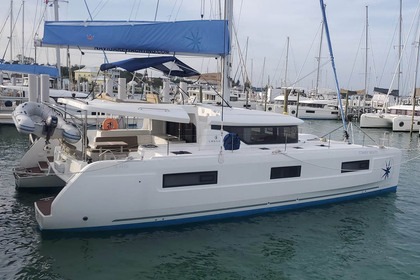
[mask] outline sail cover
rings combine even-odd
[[[131,72],[151,67],[164,73],[164,74],[172,76],[185,77],[200,75],[200,73],[196,71],[192,68],[182,62],[175,57],[171,56],[165,56],[161,57],[134,58],[115,62],[103,64],[100,66],[100,70],[103,71],[110,69],[119,67]]]
[[[4,71],[17,73],[34,74],[40,75],[41,74],[46,74],[50,76],[55,78],[58,77],[58,69],[55,67],[45,66],[41,65],[23,64],[16,64],[0,63],[0,71]]]
[[[126,52],[154,53],[159,54],[174,54],[172,53],[195,55],[193,54],[206,55],[224,55],[229,53],[229,43],[227,21],[221,20],[194,20],[190,21],[162,22],[128,21],[130,22],[119,21],[49,21],[44,23],[44,36],[41,42],[42,46],[55,46],[87,48],[96,50]]]

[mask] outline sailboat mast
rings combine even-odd
[[[24,6],[25,2],[26,1],[22,0],[22,44],[21,61],[22,65],[24,62],[24,48],[25,44],[24,37],[24,24],[25,20],[24,13]]]
[[[414,117],[415,113],[416,101],[416,93],[418,72],[420,53],[420,32],[417,44],[417,45],[416,64],[414,78],[414,85],[412,101],[412,111],[411,122],[410,133],[414,132],[413,131]]]
[[[58,70],[57,84],[57,88],[60,89],[62,88],[62,83],[61,85],[62,80],[61,73],[61,67],[60,52],[60,48],[58,45],[56,48],[56,66]],[[54,0],[54,19],[55,21],[59,21],[58,6],[58,0]]]
[[[366,6],[366,29],[365,48],[365,66],[364,85],[364,96],[363,109],[365,109],[366,105],[367,94],[367,90],[368,84],[367,86],[368,81],[367,77],[368,65],[368,31],[369,27],[368,20],[368,6]]]
[[[285,70],[284,79],[284,85],[286,89],[287,92],[287,81],[288,65],[289,49],[289,44],[290,40],[288,36],[287,39],[286,56]]]
[[[9,39],[10,51],[10,60],[12,63],[13,59],[13,39],[12,41],[13,31],[13,0],[11,0],[10,9],[10,35]]]
[[[398,53],[398,57],[401,58],[402,48],[402,0],[400,0],[400,4],[399,19],[399,38]],[[400,88],[401,70],[401,63],[399,63],[398,66],[398,71],[397,86],[398,92],[400,95]]]
[[[283,114],[288,114],[288,99],[287,82],[288,62],[289,50],[289,37],[287,37],[287,41],[286,56],[285,70],[284,83],[284,91],[283,96],[284,94]]]
[[[319,92],[319,88],[320,70],[320,66],[322,50],[323,39],[324,27],[324,22],[322,22],[321,25],[321,32],[319,48],[318,54],[317,69],[316,84],[315,91],[315,95],[318,96]]]
[[[320,0],[320,4],[323,18],[326,36],[330,55],[331,63],[333,70],[336,85],[337,97],[338,102],[342,120],[344,131],[346,138],[348,138],[347,126],[344,114],[341,97],[340,89],[337,75],[334,58],[331,40],[329,32],[328,24],[326,16],[325,7],[323,0]]]
[[[222,57],[222,95],[223,99],[228,101],[230,100],[229,79],[231,63],[231,59],[230,50],[229,48]],[[233,20],[233,0],[226,0],[225,5],[225,19],[227,20],[228,28],[228,34],[224,35],[225,40],[231,40]],[[225,45],[226,47],[226,41],[225,43],[224,41]],[[230,44],[230,42],[227,43]]]

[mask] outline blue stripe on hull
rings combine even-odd
[[[241,217],[261,214],[264,213],[286,211],[334,203],[366,198],[397,191],[397,186],[388,188],[379,190],[360,194],[350,195],[342,197],[326,199],[315,201],[298,203],[290,205],[278,206],[267,208],[233,212],[220,214],[200,216],[198,217],[185,218],[161,221],[130,224],[83,228],[67,229],[51,230],[45,229],[42,231],[55,231],[78,232],[101,231],[133,229],[160,227],[207,221],[230,218]]]
[[[17,130],[21,133],[25,133],[29,134],[34,132],[35,131],[35,127],[32,127],[20,125],[21,126],[17,127]]]

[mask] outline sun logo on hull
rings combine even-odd
[[[387,162],[386,163],[386,167],[381,169],[385,172],[384,173],[382,176],[383,179],[388,179],[390,175],[391,169],[391,162],[389,161]]]

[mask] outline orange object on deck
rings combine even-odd
[[[107,130],[118,129],[118,121],[115,119],[112,118],[108,118],[104,120],[102,124],[102,128],[103,130]]]

